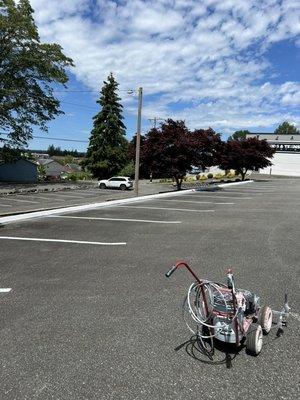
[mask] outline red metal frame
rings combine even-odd
[[[197,276],[194,272],[185,261],[179,261],[175,264],[176,268],[184,267],[188,269],[188,270],[192,275],[195,279],[200,285],[201,295],[202,293],[205,308],[206,316],[206,318],[209,314],[209,312],[206,298],[205,293],[203,286],[203,283]]]
[[[191,274],[200,285],[201,295],[202,293],[205,308],[206,316],[210,315],[209,314],[207,302],[205,292],[203,287],[203,283],[185,261],[179,261],[175,263],[176,269],[178,268],[185,267]],[[235,322],[235,330],[236,342],[236,346],[240,346],[239,335],[239,330],[238,321],[236,317]],[[234,292],[233,289],[226,289],[230,291],[231,291],[233,299],[233,315],[235,315],[237,311],[237,300]]]

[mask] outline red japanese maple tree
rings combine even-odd
[[[219,164],[220,168],[225,170],[232,169],[236,170],[242,176],[242,180],[244,180],[247,172],[273,165],[270,160],[275,152],[275,150],[268,144],[266,140],[260,140],[256,138],[247,138],[249,139],[237,140],[230,140],[223,144],[220,156],[220,162]]]
[[[155,177],[169,176],[174,178],[177,186],[177,190],[181,189],[182,181],[187,172],[191,170],[192,166],[199,167],[205,167],[213,165],[216,160],[216,144],[220,145],[220,137],[216,135],[212,129],[206,130],[197,130],[190,132],[183,121],[176,121],[169,119],[158,128],[152,128],[146,135],[141,150],[141,158],[142,162]]]

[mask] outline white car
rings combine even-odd
[[[113,177],[107,180],[100,180],[98,183],[98,185],[100,189],[113,188],[124,190],[129,189],[133,187],[133,183],[130,177],[126,177],[118,176],[117,177]]]

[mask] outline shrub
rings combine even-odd
[[[207,177],[208,179],[212,179],[213,178],[213,174],[212,173],[208,173]]]
[[[159,180],[159,183],[172,183],[172,180],[168,178],[163,178]]]
[[[118,175],[123,176],[127,176],[133,178],[134,176],[135,171],[135,167],[133,161],[131,161],[120,170]]]
[[[185,176],[184,181],[189,182],[193,182],[198,178],[194,179],[196,178],[193,176],[188,176],[190,177],[186,177]]]
[[[204,175],[201,175],[199,179],[202,181],[206,180],[208,178]]]
[[[228,172],[226,175],[226,177],[230,179],[235,177],[236,176],[234,172]]]
[[[88,180],[92,179],[92,175],[91,174],[86,172],[81,171],[79,172],[74,172],[67,175],[66,180],[74,181],[81,180]]]
[[[218,173],[214,175],[215,180],[216,179],[220,179],[224,178],[225,175],[221,173]]]

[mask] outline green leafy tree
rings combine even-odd
[[[296,126],[295,126],[286,121],[285,121],[281,124],[280,124],[274,132],[274,134],[278,135],[282,135],[286,134],[287,135],[300,134],[299,128],[298,130]]]
[[[134,163],[135,162],[131,161],[123,167],[119,172],[119,175],[122,176],[127,176],[133,178],[134,178],[135,168]]]
[[[71,155],[67,155],[62,159],[58,161],[58,162],[63,165],[72,164],[78,164],[74,157]]]
[[[228,140],[242,140],[246,139],[246,135],[251,133],[247,130],[237,130],[239,131],[235,131],[232,136],[229,137]]]
[[[94,177],[103,178],[107,178],[118,173],[128,162],[127,153],[128,144],[125,135],[125,126],[122,121],[123,119],[122,113],[123,107],[120,103],[120,99],[117,94],[118,84],[111,72],[106,81],[105,80],[100,94],[100,98],[97,102],[101,107],[100,112],[93,117],[94,123],[89,142],[89,146],[87,152],[87,156],[84,164]]]
[[[63,152],[60,147],[55,147],[53,144],[48,147],[47,152],[50,157],[54,156],[58,156],[63,155]]]
[[[16,148],[27,145],[28,140],[32,139],[33,126],[38,126],[42,131],[47,131],[47,122],[64,112],[59,110],[59,102],[53,95],[52,83],[65,85],[68,80],[65,68],[73,65],[72,60],[63,54],[62,49],[58,44],[41,43],[33,15],[33,11],[28,0],[0,0],[0,121],[1,131],[0,138],[7,146]]]
[[[37,168],[38,170],[38,178],[40,181],[44,181],[46,177],[46,170],[44,165],[39,164]]]

